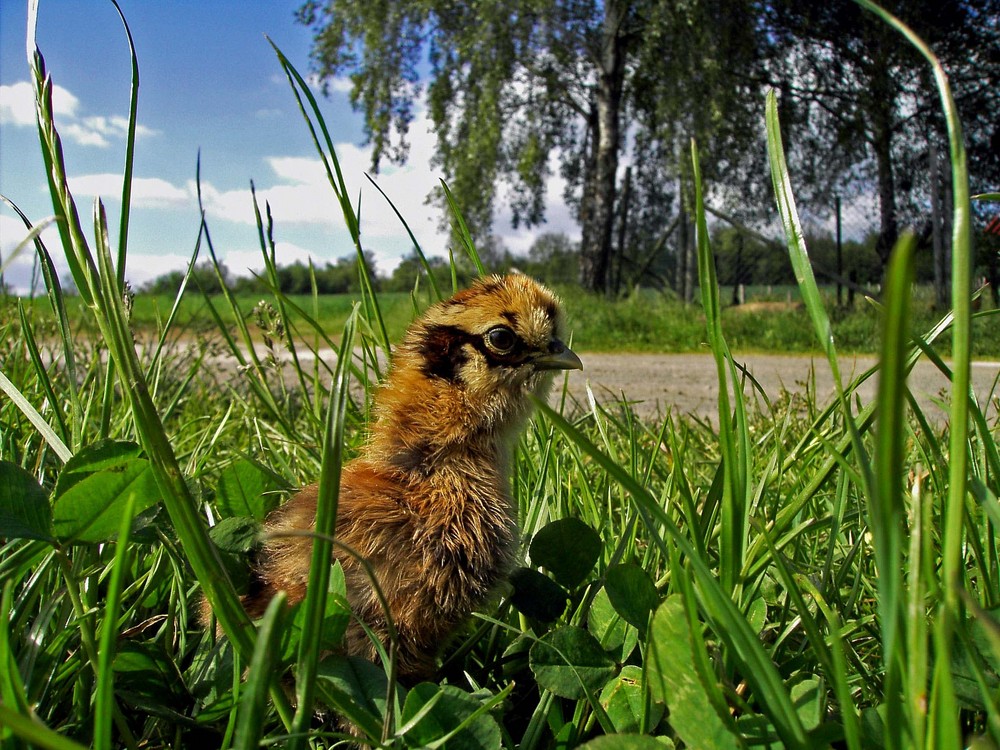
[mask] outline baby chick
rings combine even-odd
[[[581,359],[561,341],[559,300],[548,290],[523,274],[487,277],[448,300],[436,304],[411,325],[393,357],[390,374],[375,396],[375,420],[360,455],[342,468],[336,538],[360,554],[373,568],[398,634],[399,675],[408,682],[432,675],[437,653],[454,629],[485,599],[510,569],[517,530],[510,488],[511,452],[531,408],[529,395],[545,396],[554,370],[582,369]],[[283,589],[292,605],[303,598],[307,588],[312,542],[307,536],[281,536],[282,532],[308,530],[314,527],[318,487],[312,484],[267,517],[255,591],[243,601],[250,616],[260,616],[275,593]],[[388,644],[385,616],[361,563],[337,548],[347,583],[348,598],[355,616],[345,636],[345,653],[376,659],[376,649],[358,619]]]

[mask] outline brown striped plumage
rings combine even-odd
[[[551,292],[522,274],[484,278],[449,300],[434,305],[410,327],[394,355],[389,376],[376,395],[375,420],[360,456],[342,469],[336,537],[365,557],[374,569],[400,638],[400,676],[413,680],[432,674],[438,651],[459,623],[488,596],[510,567],[517,531],[509,484],[512,447],[531,408],[528,394],[545,395],[552,370],[582,368],[579,358],[561,342],[559,302]],[[291,604],[305,597],[312,542],[306,537],[281,537],[281,532],[313,528],[318,488],[314,485],[303,490],[267,518],[257,577],[258,589],[244,600],[249,614],[259,616],[277,590],[286,590]],[[384,616],[361,564],[337,550],[346,575],[349,601],[355,614],[384,641],[387,637]],[[352,620],[344,642],[347,653],[374,659],[377,651],[359,623]]]

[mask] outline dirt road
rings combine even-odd
[[[611,354],[583,353],[585,371],[569,373],[569,392],[586,405],[586,386],[588,382],[597,399],[604,402],[621,400],[623,393],[641,416],[655,417],[671,411],[677,415],[690,414],[715,422],[717,418],[718,381],[714,359],[708,354]],[[736,360],[743,363],[772,400],[780,395],[782,388],[792,391],[803,391],[814,374],[817,399],[820,404],[827,404],[834,396],[833,379],[825,357],[753,354],[736,356]],[[947,412],[937,403],[950,389],[947,379],[931,364],[922,360],[915,367],[909,378],[909,385],[928,417],[940,423],[947,421]],[[990,414],[996,414],[999,392],[991,391],[1000,369],[1000,362],[974,362],[972,369],[973,389],[982,404],[987,397],[991,400]],[[842,378],[845,383],[877,363],[873,357],[841,357]],[[874,398],[877,386],[876,378],[870,378],[860,389],[861,400],[866,404]]]
[[[692,415],[717,423],[718,381],[715,362],[711,354],[618,354],[581,352],[585,370],[568,373],[569,394],[587,408],[587,387],[589,383],[597,401],[607,404],[620,401],[624,395],[641,417],[653,418],[671,412],[676,415]],[[825,357],[817,355],[783,355],[751,354],[736,356],[736,360],[744,365],[771,399],[779,398],[782,389],[802,393],[814,377],[817,403],[825,405],[834,398],[833,379]],[[940,424],[947,421],[947,407],[940,404],[950,391],[948,380],[929,362],[920,360],[910,375],[909,384],[928,419]],[[994,390],[994,382],[1000,373],[1000,362],[973,362],[972,371],[973,389],[982,405],[989,399],[988,415],[996,415],[1000,400],[1000,389]],[[840,360],[841,376],[845,384],[875,364],[876,358],[842,356]],[[878,380],[874,377],[866,381],[858,391],[863,403],[868,404],[875,396]],[[324,351],[319,355],[332,361],[333,351]]]

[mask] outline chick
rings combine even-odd
[[[394,355],[388,378],[375,395],[375,419],[360,455],[342,468],[336,538],[367,559],[385,596],[398,636],[399,676],[411,682],[432,675],[438,651],[459,624],[485,600],[511,567],[517,529],[510,488],[511,451],[531,409],[530,395],[545,396],[554,370],[583,369],[579,357],[561,341],[559,301],[550,291],[523,274],[487,277],[446,301],[435,304],[410,327]],[[305,536],[282,536],[283,532],[313,529],[319,488],[312,484],[267,517],[254,592],[243,600],[250,616],[260,616],[275,593],[284,590],[292,604],[305,597],[313,542]],[[345,636],[345,653],[375,660],[377,650],[359,620],[388,644],[385,616],[361,564],[338,548],[334,553],[344,568],[349,601],[355,615]]]

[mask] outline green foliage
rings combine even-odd
[[[169,272],[158,277],[145,284],[142,288],[143,293],[163,295],[174,295],[183,283],[193,283],[197,289],[206,294],[219,294],[224,287],[233,285],[228,268],[223,264],[213,265],[211,261],[203,261],[187,272],[177,271]]]
[[[61,542],[106,542],[117,532],[125,506],[130,503],[137,514],[160,501],[159,494],[148,460],[140,457],[138,446],[128,443],[105,443],[94,448],[82,450],[66,463],[55,486],[51,500],[53,536]]]
[[[404,159],[408,149],[407,134],[424,88],[437,140],[436,155],[478,241],[487,237],[496,197],[507,188],[514,223],[538,224],[543,217],[544,193],[555,158],[568,185],[565,194],[582,227],[582,281],[589,289],[617,291],[618,281],[666,271],[665,239],[692,205],[693,191],[685,144],[698,139],[706,180],[728,186],[716,199],[742,220],[771,221],[760,102],[769,88],[780,92],[783,127],[794,156],[797,192],[814,217],[829,213],[836,201],[864,203],[877,191],[878,230],[845,254],[847,277],[863,284],[869,275],[878,281],[902,226],[930,227],[929,207],[946,188],[932,163],[948,148],[944,120],[934,106],[934,82],[912,44],[858,4],[698,0],[681,3],[617,0],[599,3],[548,1],[371,3],[355,0],[307,1],[297,15],[313,32],[313,55],[322,81],[350,77],[352,104],[363,113],[375,161]],[[1000,73],[996,56],[968,52],[995,49],[1000,41],[995,0],[942,0],[931,6],[921,0],[889,0],[884,4],[930,42],[954,77],[957,109],[971,126],[965,134],[973,179],[980,190],[994,190],[1000,171],[994,124],[999,114],[994,82]],[[930,272],[928,253],[921,253],[918,277]],[[818,242],[816,260],[833,270],[824,258]],[[616,170],[628,153],[629,170]]]
[[[250,516],[260,523],[271,509],[277,506],[276,492],[281,485],[281,480],[265,467],[246,459],[239,459],[232,465],[223,470],[219,478],[216,497],[216,504],[223,517]]]
[[[712,246],[718,271],[719,282],[722,286],[747,285],[781,285],[794,284],[795,277],[786,249],[776,243],[765,243],[759,238],[750,236],[736,228],[718,226],[712,232]],[[873,234],[861,240],[847,240],[842,243],[842,278],[857,284],[877,287],[882,283],[883,265],[875,249],[877,236]],[[807,232],[806,239],[808,243],[813,266],[826,283],[838,273],[836,239],[828,233]],[[925,283],[934,280],[930,263],[931,247],[925,244],[919,257],[925,260],[919,279]]]
[[[927,225],[929,197],[942,189],[934,170],[926,166],[935,149],[947,154],[949,125],[940,108],[928,106],[912,109],[912,103],[936,101],[941,90],[917,47],[861,2],[835,6],[774,0],[768,4],[767,33],[775,54],[765,63],[766,78],[779,93],[783,128],[796,163],[796,182],[800,199],[808,200],[812,190],[849,196],[876,181],[880,210],[877,251],[884,267],[903,227]],[[997,15],[997,3],[942,0],[931,5],[917,0],[888,0],[881,5],[916,31],[934,50],[947,67],[956,90],[955,111],[966,122],[972,179],[983,189],[991,189],[1000,177],[1000,158],[994,144],[988,145],[997,115],[997,100],[986,81],[997,78],[999,60],[989,56],[970,55],[968,50],[996,48],[1000,29],[983,19]]]
[[[704,680],[695,661],[695,649],[705,649],[700,633],[693,633],[682,595],[669,596],[654,616],[648,667],[648,679],[652,698],[671,707],[671,724],[687,745],[693,747],[736,748],[745,746],[737,737],[731,717],[719,713],[719,704],[725,703],[715,684]]]
[[[598,534],[577,518],[567,518],[550,523],[533,536],[530,548],[531,561],[533,565],[546,568],[558,582],[570,589],[575,588],[585,580],[599,558],[601,551],[601,540]]]
[[[0,537],[15,539],[20,538],[47,541],[52,540],[52,514],[45,491],[30,473],[16,465],[8,462],[0,462]]]
[[[610,603],[627,623],[637,628],[641,636],[645,636],[650,615],[659,603],[659,594],[649,573],[636,564],[613,565],[607,569],[605,585]]]
[[[299,10],[298,19],[314,31],[313,53],[321,80],[350,76],[352,104],[363,113],[376,167],[384,157],[399,162],[408,152],[407,136],[424,77],[429,111],[437,137],[436,156],[477,240],[485,240],[500,186],[509,187],[513,224],[534,225],[544,220],[545,191],[555,158],[569,184],[566,195],[582,226],[580,276],[586,288],[603,292],[611,288],[610,260],[618,202],[617,167],[627,139],[620,137],[627,111],[631,128],[638,130],[632,168],[638,173],[630,192],[636,209],[632,242],[647,251],[669,222],[667,211],[679,168],[674,149],[694,133],[716,143],[717,165],[732,160],[744,167],[755,132],[745,125],[752,112],[752,98],[745,95],[746,70],[756,69],[753,5],[728,2],[722,15],[711,2],[669,6],[643,0],[619,0],[598,4],[557,1],[496,3],[398,2],[391,5],[341,0],[324,4],[310,0]],[[706,103],[703,112],[688,106],[694,97]]]
[[[449,685],[439,685],[431,683],[420,683],[408,691],[400,720],[407,729],[404,736],[406,747],[421,748],[439,746],[447,742],[447,746],[467,750],[498,750],[501,746],[501,730],[494,717],[487,712],[482,702],[463,690]]]
[[[615,663],[594,636],[581,627],[566,626],[551,631],[533,645],[530,652],[531,669],[540,686],[558,696],[577,700],[588,699],[604,687],[617,671]]]
[[[703,313],[644,292],[605,306],[576,291],[565,294],[576,338],[588,346],[625,331],[651,349],[676,345],[658,320],[676,316],[679,347],[706,340],[719,364],[719,415],[713,424],[675,418],[642,424],[625,404],[605,403],[566,413],[542,403],[513,461],[513,488],[526,538],[510,586],[444,648],[439,670],[428,683],[396,685],[391,644],[374,664],[336,652],[348,621],[343,570],[327,564],[329,533],[317,537],[307,602],[289,611],[278,598],[257,624],[246,621],[236,595],[263,516],[288,489],[320,476],[320,532],[335,528],[339,465],[362,441],[371,398],[392,341],[416,308],[450,287],[452,277],[410,295],[378,293],[369,268],[358,263],[359,304],[283,293],[265,225],[260,227],[268,298],[196,294],[193,263],[164,314],[137,326],[152,344],[136,349],[100,207],[95,213],[97,248],[90,249],[68,192],[50,107],[51,83],[39,54],[33,58],[41,115],[40,135],[67,257],[81,294],[79,314],[51,273],[47,298],[0,319],[4,398],[0,402],[0,738],[6,747],[240,747],[355,741],[382,747],[566,748],[773,747],[957,747],[963,742],[1000,742],[1000,640],[997,635],[1000,506],[998,418],[967,397],[969,360],[979,338],[968,295],[936,324],[911,313],[912,252],[901,244],[887,278],[885,303],[871,318],[881,357],[879,400],[868,404],[839,372],[846,320],[814,282],[772,100],[767,124],[773,175],[804,312],[798,316],[835,373],[839,392],[832,405],[773,395],[764,407],[745,397],[735,350],[750,316],[722,307],[705,216],[697,214]],[[953,382],[951,425],[932,428],[907,391],[906,373],[919,356],[934,362]],[[355,208],[341,189],[338,163],[304,82],[278,55],[312,128],[361,259]],[[969,292],[972,268],[967,234],[955,246],[955,290]],[[211,334],[186,328],[186,304],[214,323]],[[956,226],[968,227],[968,193],[956,189]],[[951,126],[957,128],[942,70],[934,66]],[[207,602],[226,635],[197,621]],[[961,189],[965,169],[957,131],[953,165]],[[221,349],[240,366],[222,373],[212,355]],[[419,252],[411,269],[435,272]],[[469,264],[484,259],[469,238]]]

